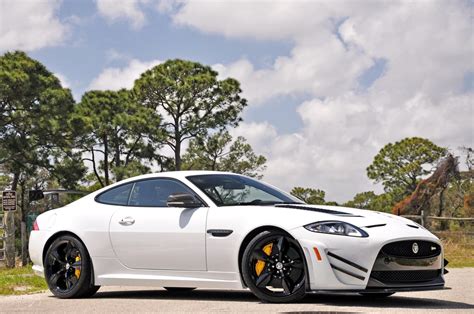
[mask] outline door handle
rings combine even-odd
[[[136,222],[135,221],[132,217],[126,217],[124,218],[123,218],[118,222],[122,225],[127,226],[132,225]]]

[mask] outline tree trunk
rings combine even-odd
[[[16,191],[17,189],[18,184],[19,180],[20,174],[17,170],[15,173],[14,171],[13,182],[12,180],[11,190]]]
[[[181,136],[179,126],[179,119],[175,119],[174,123],[176,124],[174,126],[175,132],[174,136],[175,140],[175,150],[174,148],[175,156],[175,170],[180,172],[181,168]]]
[[[446,189],[446,187],[442,189],[439,194],[439,204],[438,213],[438,217],[442,217],[445,208],[444,207],[444,193]],[[440,229],[442,230],[446,230],[448,227],[448,221],[441,221],[440,224]]]
[[[181,142],[180,144],[177,140],[176,142],[175,151],[175,169],[176,171],[180,171],[181,169],[181,158],[180,154],[181,150]]]
[[[98,181],[102,188],[104,185],[97,170],[95,159],[94,147],[92,147],[91,150],[91,156],[93,168],[94,174],[95,174]]]
[[[108,148],[108,140],[107,136],[104,136],[103,140],[104,148],[104,177],[105,185],[108,186],[109,184],[109,171]]]
[[[20,185],[21,189],[20,197],[21,201],[21,222],[25,222],[26,224],[26,213],[25,194],[25,182],[22,178]]]
[[[116,168],[117,168],[121,166],[120,154],[120,150],[119,145],[117,140],[115,143],[114,163],[114,164]],[[120,181],[123,179],[122,172],[118,170],[118,174],[116,171],[115,176],[116,182]]]

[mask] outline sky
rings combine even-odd
[[[168,59],[180,58],[196,61],[212,66],[221,78],[232,77],[241,81],[243,93],[249,104],[243,113],[244,122],[231,132],[235,136],[243,135],[257,152],[268,158],[264,180],[289,191],[294,185],[325,189],[328,200],[345,201],[351,199],[355,193],[372,190],[380,193],[381,187],[367,178],[366,168],[385,144],[413,136],[425,137],[456,152],[460,146],[474,146],[474,35],[473,17],[474,1],[416,1],[334,0],[330,1],[274,0],[235,1],[145,0],[0,0],[0,53],[13,50],[23,50],[44,64],[59,77],[63,85],[71,89],[76,100],[87,90],[130,88],[142,72]]]

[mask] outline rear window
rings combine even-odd
[[[96,201],[102,203],[106,204],[119,205],[127,205],[132,187],[133,187],[133,183],[128,183],[130,184],[125,184],[111,189],[99,195],[96,199]]]

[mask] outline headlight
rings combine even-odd
[[[303,226],[308,230],[314,232],[340,235],[356,237],[368,237],[368,234],[364,231],[357,227],[348,223],[340,221],[322,221],[320,222],[313,223]]]

